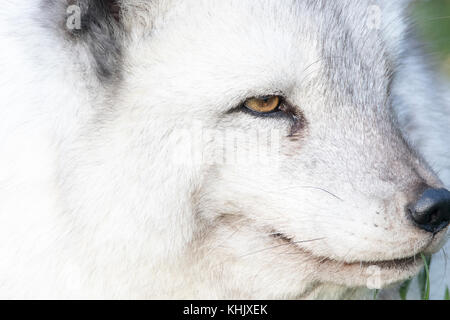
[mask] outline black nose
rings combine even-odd
[[[414,221],[420,228],[429,232],[437,233],[448,226],[450,218],[450,192],[445,189],[427,189],[416,203],[408,206],[408,211]]]

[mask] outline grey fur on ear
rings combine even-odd
[[[107,0],[108,5],[109,7],[109,11],[116,21],[120,21],[121,13],[121,7],[117,0]]]
[[[98,76],[101,81],[116,79],[120,77],[122,49],[122,43],[121,39],[123,30],[120,21],[120,4],[118,0],[78,0],[81,10],[81,28],[78,35],[75,30],[74,36],[80,36],[80,40],[85,42],[89,48],[96,65],[96,71]]]
[[[78,12],[81,20],[80,27],[68,29],[74,33],[89,31],[93,23],[99,25],[103,23],[113,26],[114,25],[119,26],[121,21],[121,5],[119,0],[68,0],[66,3],[66,9],[73,8],[78,8]],[[65,15],[69,15],[71,14],[68,9]],[[55,1],[50,0],[51,3]]]
[[[124,28],[122,22],[122,0],[39,0],[42,16],[37,21],[45,27],[55,30],[59,36],[61,35],[74,44],[83,44],[82,48],[87,48],[88,53],[91,58],[89,62],[96,73],[99,80],[105,83],[115,82],[121,78],[122,53]]]
[[[120,71],[122,48],[122,36],[123,30],[121,22],[121,7],[120,0],[69,0],[67,4],[79,9],[80,21],[79,28],[66,29],[73,41],[83,41],[88,47],[95,63],[95,69],[100,80],[104,81],[120,77]]]

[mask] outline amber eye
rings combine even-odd
[[[279,96],[267,96],[265,97],[253,98],[246,100],[244,105],[249,109],[256,112],[261,113],[268,113],[276,111],[280,104],[281,100]]]

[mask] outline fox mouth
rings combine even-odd
[[[291,247],[300,254],[304,254],[315,265],[317,274],[320,275],[318,280],[341,285],[356,287],[368,287],[372,289],[381,289],[385,287],[405,280],[414,276],[420,271],[424,264],[422,258],[421,253],[417,253],[410,256],[385,260],[375,260],[371,261],[363,260],[350,262],[331,258],[317,255],[300,246],[301,242],[294,241],[292,238],[280,233],[276,233],[271,235],[280,240]],[[321,239],[310,240],[312,241],[321,240]]]
[[[294,241],[293,238],[281,233],[272,233],[272,237],[273,237],[282,241],[287,245],[293,246],[298,250],[303,251],[311,256],[321,260],[323,262],[329,261],[342,264],[343,266],[358,265],[362,267],[374,266],[375,265],[381,268],[393,268],[415,264],[417,259],[422,262],[421,253],[417,253],[413,255],[399,258],[395,258],[386,260],[376,260],[370,261],[364,260],[352,262],[348,262],[340,260],[333,259],[325,257],[317,256],[314,253],[307,250],[300,246],[299,247],[299,243],[310,242],[317,241],[325,239],[323,238],[314,239],[306,241]]]

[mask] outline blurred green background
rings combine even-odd
[[[441,66],[441,69],[450,76],[450,0],[416,0],[413,5],[414,15],[415,20],[417,23],[419,34],[427,46],[428,52],[433,55]]]

